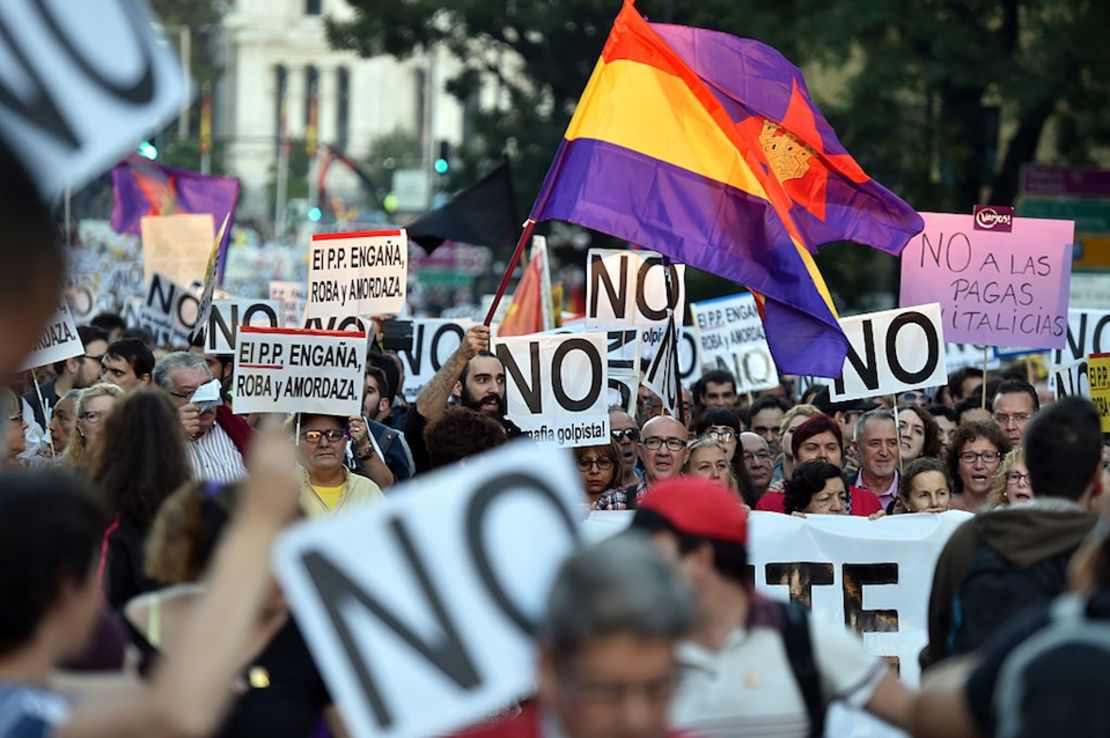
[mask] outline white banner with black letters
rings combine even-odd
[[[408,257],[407,238],[404,228],[395,230],[318,234],[312,236],[310,248],[305,319],[344,318],[404,312],[407,292]]]
[[[280,327],[280,304],[275,300],[237,300],[216,300],[212,302],[205,334],[205,352],[209,354],[226,355],[233,354],[239,327],[245,325],[276,328]]]
[[[42,332],[19,368],[19,371],[52,364],[84,353],[84,347],[78,333],[74,319],[67,304],[63,301],[56,312],[49,319]]]
[[[607,333],[583,333],[567,335],[530,335],[495,339],[493,350],[504,367],[507,408],[507,416],[538,443],[566,447],[609,443]]]
[[[152,333],[156,345],[183,348],[189,346],[189,338],[196,324],[200,302],[197,296],[181,285],[171,281],[158,273],[153,273],[146,297],[141,310],[139,324]]]
[[[778,372],[767,343],[762,320],[759,315],[754,296],[750,292],[690,304],[693,322],[699,344],[702,360],[713,368],[723,368],[733,373],[737,380],[737,391],[752,392],[773,388],[779,385]]]
[[[423,388],[435,375],[442,366],[458,348],[466,331],[474,322],[469,319],[460,318],[456,319],[411,319],[413,343],[410,350],[401,349],[397,352],[405,368],[403,393],[406,400],[413,404]]]
[[[568,455],[522,441],[467,460],[467,465],[438,470],[398,488],[400,493],[329,519],[301,524],[282,535],[275,549],[275,569],[314,656],[352,734],[358,738],[418,738],[449,733],[485,718],[533,691],[535,683],[535,649],[532,636],[559,564],[578,545],[582,501],[581,480]]]
[[[947,382],[945,351],[940,305],[936,303],[859,315],[840,319],[840,324],[848,340],[849,347],[841,378],[828,381],[831,401],[836,402],[941,385]]]
[[[586,326],[591,329],[622,329],[635,328],[641,332],[641,355],[646,358],[654,356],[656,348],[664,339],[668,309],[676,314],[681,325],[685,310],[685,265],[679,264],[664,265],[662,255],[651,251],[590,249],[587,258],[586,311]],[[668,296],[667,277],[670,271],[671,288]]]
[[[626,330],[610,330],[606,332],[607,342],[608,393],[606,402],[608,406],[619,405],[627,412],[634,415],[636,401],[640,380],[640,332],[634,329]],[[543,332],[542,335],[576,334],[592,331],[585,326],[584,321],[577,321],[558,328]]]

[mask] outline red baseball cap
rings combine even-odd
[[[678,532],[687,535],[743,545],[747,543],[747,530],[748,512],[739,499],[717,482],[693,476],[680,476],[651,485],[637,505],[637,509],[650,510],[664,518]]]

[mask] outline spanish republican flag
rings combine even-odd
[[[535,237],[531,258],[515,291],[511,302],[498,326],[498,335],[507,337],[535,333],[555,327],[552,317],[552,305],[550,281],[545,240],[541,237]]]
[[[560,219],[601,231],[743,284],[760,296],[768,341],[778,367],[785,373],[839,377],[848,347],[830,296],[810,253],[824,242],[853,239],[896,255],[923,224],[910,207],[869,178],[840,145],[830,127],[809,98],[800,71],[767,45],[707,30],[647,23],[626,0],[579,103],[532,211],[531,220]]]

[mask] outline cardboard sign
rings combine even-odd
[[[313,235],[309,253],[306,319],[400,313],[404,311],[407,289],[408,246],[405,230],[391,230]]]
[[[280,304],[273,300],[217,300],[212,302],[205,333],[205,354],[230,355],[234,353],[239,328],[244,325],[277,328],[281,327],[279,318]]]
[[[68,306],[63,302],[48,321],[39,337],[32,346],[29,353],[19,367],[18,371],[49,365],[84,353],[84,347],[77,331],[76,324]]]
[[[156,272],[152,278],[140,315],[139,324],[153,334],[156,345],[188,348],[190,335],[196,325],[199,298],[184,287]]]
[[[367,341],[365,332],[337,332],[243,326],[239,328],[235,351],[233,409],[236,414],[260,412],[301,413],[317,413],[346,417],[361,414]]]
[[[534,335],[496,339],[493,350],[505,369],[507,416],[538,443],[566,447],[592,445],[609,442],[610,434],[606,400],[608,383],[606,333],[584,333],[575,335]]]
[[[656,252],[600,249],[590,249],[587,257],[586,314],[586,327],[592,329],[619,329],[636,328],[641,331],[641,355],[646,358],[654,356],[656,348],[663,340],[668,309],[677,315],[680,324],[685,312],[685,264],[672,264],[664,268],[662,256]],[[666,283],[668,269],[673,283],[669,300]]]
[[[901,306],[938,302],[942,306],[944,331],[948,341],[1030,348],[1052,349],[1062,347],[1065,340],[1074,222],[1014,217],[1011,233],[974,229],[974,218],[969,215],[922,213],[925,224],[923,232],[911,239],[901,256]]]
[[[845,624],[863,638],[865,648],[875,656],[894,660],[901,679],[912,687],[919,682],[918,654],[927,642],[927,611],[935,563],[953,531],[973,516],[960,510],[937,514],[894,515],[875,521],[853,516],[817,515],[801,518],[757,510],[750,513],[748,555],[756,590],[777,600],[792,599],[812,608],[825,622]],[[592,512],[583,529],[586,540],[598,540],[626,528],[633,512]],[[827,732],[828,735],[857,735],[849,732]]]
[[[110,167],[142,139],[179,114],[188,97],[187,77],[169,44],[159,37],[144,3],[127,0],[106,0],[93,3],[64,3],[25,2],[7,3],[0,17],[8,72],[0,86],[0,128],[12,151],[22,159],[48,199],[61,194],[67,187],[78,187]]]
[[[401,349],[398,353],[405,366],[403,391],[406,400],[411,403],[415,402],[420,392],[442,366],[458,348],[466,331],[474,322],[468,319],[412,319],[413,346],[408,350]]]
[[[453,467],[418,477],[384,500],[330,518],[299,525],[281,536],[275,550],[275,570],[313,654],[352,734],[359,737],[412,738],[445,734],[481,720],[533,690],[535,681],[535,648],[532,637],[558,566],[579,542],[581,480],[568,455],[520,441]]]
[[[306,286],[302,282],[280,281],[271,281],[269,287],[269,299],[279,301],[281,308],[281,327],[302,327],[304,323],[304,315],[307,298]]]
[[[1110,353],[1107,354],[1093,354],[1088,358],[1087,379],[1088,377],[1090,398],[1099,413],[1102,433],[1110,433]]]
[[[214,217],[209,214],[176,214],[159,216],[144,216],[141,221],[141,231],[145,282],[150,283],[155,272],[170,280],[189,287],[194,281],[203,282],[212,248],[215,231]]]
[[[737,380],[737,390],[742,393],[770,389],[779,385],[779,376],[767,343],[762,322],[753,296],[749,292],[697,303],[691,303],[691,311],[702,359],[714,368],[723,368],[733,373]]]
[[[829,381],[830,401],[837,402],[879,395],[886,395],[945,384],[947,379],[940,305],[934,304],[866,314],[841,319],[840,324],[848,339],[849,347],[841,378]]]
[[[1066,343],[1061,348],[1053,352],[1052,360],[1053,366],[1058,366],[1084,360],[1090,355],[1110,351],[1110,310],[1081,309],[1068,311]]]

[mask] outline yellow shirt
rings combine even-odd
[[[328,510],[334,510],[347,486],[346,483],[334,486],[310,485],[312,489],[324,504]]]
[[[301,490],[300,501],[302,510],[308,518],[322,517],[337,513],[351,505],[385,498],[377,484],[363,476],[351,473],[345,469],[346,482],[339,487],[327,487],[311,485],[307,473],[302,466],[300,470],[301,482]]]

